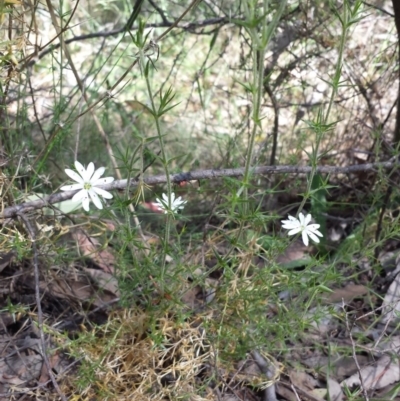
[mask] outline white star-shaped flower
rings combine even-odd
[[[114,181],[114,177],[99,178],[104,174],[105,168],[101,167],[96,170],[94,165],[91,161],[86,170],[80,162],[76,161],[74,164],[77,172],[70,169],[65,169],[65,173],[73,180],[77,182],[77,184],[67,185],[59,188],[64,191],[68,191],[81,190],[73,196],[72,201],[75,202],[82,201],[82,206],[85,211],[89,211],[90,198],[98,209],[102,209],[103,207],[102,203],[99,197],[99,195],[106,199],[110,199],[114,196],[112,194],[98,187],[98,186],[110,183]]]
[[[175,213],[180,209],[183,209],[185,204],[187,202],[180,197],[175,198],[175,193],[171,192],[171,205],[169,205],[169,201],[168,196],[166,193],[162,194],[162,199],[156,198],[156,202],[155,203],[159,209],[166,213],[170,212]]]
[[[304,216],[303,213],[299,213],[299,219],[292,216],[288,215],[288,220],[281,220],[282,228],[289,230],[288,235],[294,235],[301,232],[303,242],[307,247],[309,243],[309,236],[314,242],[319,243],[320,241],[318,237],[323,237],[322,233],[317,230],[321,226],[318,224],[309,224],[312,218],[311,214],[307,214],[307,216]]]

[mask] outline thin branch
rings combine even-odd
[[[272,133],[272,148],[270,158],[270,165],[274,165],[275,164],[277,148],[278,144],[278,139],[279,131],[278,133],[279,125],[279,106],[275,96],[269,84],[269,82],[266,82],[264,88],[265,86],[265,90],[270,98],[274,111],[274,121]]]
[[[191,32],[196,28],[205,27],[218,24],[227,24],[231,22],[227,17],[220,17],[218,18],[212,18],[196,22],[192,22],[183,24],[179,24],[175,26],[173,22],[148,24],[147,23],[146,28],[168,28],[173,26],[178,29]],[[78,41],[82,41],[97,38],[105,38],[120,35],[126,31],[126,26],[115,30],[95,32],[87,34],[75,36],[64,40],[65,44],[69,44]],[[29,55],[23,60],[20,63],[21,67],[19,67],[18,71],[22,71],[29,66],[33,66],[38,61],[48,54],[61,47],[60,42],[51,46],[41,48],[42,51],[38,54],[36,49],[34,53]],[[131,31],[136,31],[138,27],[133,27]],[[233,17],[231,18],[242,19],[239,17]],[[59,36],[57,35],[53,40]]]
[[[395,15],[381,7],[378,6],[365,1],[363,3],[367,6],[380,11],[385,14],[393,18]]]
[[[67,200],[72,198],[77,191],[67,191],[46,196],[41,199],[5,208],[0,218],[12,218],[22,213],[42,208],[48,205]],[[233,168],[231,169],[222,169],[202,170],[172,174],[170,176],[171,183],[179,183],[183,181],[187,181],[205,179],[213,179],[223,177],[239,177],[244,175],[244,168]],[[386,162],[361,164],[342,167],[332,166],[320,166],[316,167],[315,171],[322,174],[348,174],[367,171],[393,168],[400,165],[395,157]],[[122,180],[118,180],[106,185],[100,187],[108,191],[125,189],[129,187],[133,189],[143,183],[147,185],[163,184],[167,182],[167,178],[164,174],[140,179]],[[250,169],[252,175],[267,174],[309,174],[313,168],[309,166],[288,166],[264,166],[254,167]]]
[[[193,0],[182,14],[175,20],[173,24],[160,35],[155,40],[156,43],[161,41],[171,30],[177,27],[180,22],[190,10],[195,9],[199,4],[202,0]]]
[[[149,0],[149,2],[151,5],[157,12],[160,16],[164,24],[168,25],[172,25],[173,24],[169,21],[168,20],[164,12],[153,0]]]

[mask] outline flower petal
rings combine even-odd
[[[156,198],[156,202],[155,203],[159,209],[165,213],[169,213],[168,212],[167,208],[163,201],[160,200],[162,199]]]
[[[82,189],[83,184],[70,184],[72,185],[67,185],[60,188],[60,190],[67,191],[72,191],[80,189]]]
[[[72,197],[72,201],[75,202],[81,201],[86,195],[87,197],[87,190],[83,189],[78,192]]]
[[[302,233],[302,239],[305,246],[308,246],[309,242],[309,239],[306,231],[305,229]]]
[[[74,164],[76,169],[81,176],[81,177],[83,180],[85,179],[85,175],[86,171],[84,167],[79,161],[75,161]]]
[[[95,205],[98,209],[103,209],[103,206],[101,201],[99,197],[96,192],[92,189],[88,191],[91,199]]]
[[[90,208],[89,207],[89,202],[90,204],[89,198],[87,194],[85,194],[82,200],[82,207],[83,207],[85,211],[89,212]]]
[[[156,198],[156,202],[155,203],[159,209],[165,213],[168,213],[168,208],[164,201],[158,198]],[[168,203],[168,200],[167,201]]]
[[[109,192],[97,187],[92,187],[91,191],[94,191],[99,195],[106,199],[112,199],[113,197],[113,195]]]
[[[84,181],[82,177],[74,171],[70,169],[65,169],[65,173],[73,180],[79,183],[84,183]]]
[[[317,230],[316,230],[311,233],[320,237],[323,237],[323,234]]]
[[[308,231],[313,233],[321,237],[323,237],[323,235],[319,230],[318,232],[318,228],[321,226],[318,224],[312,224],[308,226],[307,225],[307,229]]]
[[[301,226],[299,221],[289,221],[288,220],[280,222],[283,223],[282,228],[287,229],[291,229],[296,228]]]
[[[172,203],[172,209],[175,210],[179,209],[183,209],[185,204],[186,204],[186,202],[184,199],[183,201],[181,197],[177,197]]]
[[[90,162],[86,170],[84,179],[86,180],[84,181],[91,181],[92,179],[93,174],[95,169],[93,162]]]
[[[301,227],[297,227],[288,232],[289,237],[290,235],[294,235],[300,232],[301,230],[302,232],[302,228]]]
[[[92,182],[92,185],[95,186],[104,185],[110,183],[114,181],[114,177],[104,177],[106,178],[101,178],[97,180]]]
[[[314,242],[319,243],[320,241],[318,237],[313,233],[312,232],[308,232],[308,235]]]
[[[99,167],[94,173],[90,179],[90,180],[93,184],[104,174],[105,168],[106,167]]]
[[[302,226],[301,225],[300,221],[296,218],[290,215],[288,215],[288,220],[281,220],[282,228],[286,229],[290,229],[298,227]]]
[[[307,214],[304,220],[304,226],[307,226],[310,222],[312,218],[311,214]]]

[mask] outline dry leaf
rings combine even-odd
[[[400,312],[400,274],[397,274],[395,278],[389,288],[385,296],[382,306],[382,315],[381,319],[383,323],[386,323],[393,320],[394,322],[399,320]]]
[[[294,241],[296,242],[291,242],[289,246],[285,249],[284,253],[278,256],[277,259],[278,264],[283,265],[289,264],[291,262],[295,260],[306,261],[308,260],[309,256],[307,252],[307,247],[304,246],[302,242],[300,242]]]
[[[368,288],[363,285],[355,285],[351,284],[343,288],[334,289],[332,293],[328,294],[324,294],[322,297],[325,303],[335,303],[342,302],[343,299],[346,304],[355,298],[368,294]]]
[[[202,307],[204,302],[202,298],[198,294],[202,294],[202,290],[200,286],[196,285],[189,288],[184,293],[181,298],[181,301],[186,305],[192,310],[197,310],[201,307]]]
[[[324,401],[325,401],[325,397],[327,396],[328,392],[326,388],[316,388],[308,393],[313,396],[313,400]]]
[[[94,278],[97,283],[99,287],[99,288],[107,290],[111,293],[113,293],[116,297],[120,297],[120,293],[117,279],[109,273],[106,272],[101,270],[88,268],[83,269],[93,278]]]
[[[361,386],[360,377],[360,373],[363,380],[363,386],[364,390],[376,389],[380,389],[400,380],[400,368],[398,362],[392,362],[390,356],[386,355],[377,361],[374,366],[364,366],[361,370],[345,380],[341,384],[342,387],[346,385],[349,389],[355,386]]]
[[[298,398],[294,392],[280,383],[277,383],[276,386],[276,391],[279,396],[283,399],[289,401],[298,401]]]
[[[304,371],[292,370],[289,375],[290,378],[293,385],[307,392],[307,391],[312,390],[318,385],[318,381]]]
[[[343,392],[341,387],[339,383],[331,378],[328,378],[327,381],[328,390],[329,394],[329,398],[327,398],[331,401],[342,401],[343,397]]]
[[[77,230],[72,233],[73,238],[77,241],[79,248],[84,255],[92,259],[100,268],[106,272],[110,273],[114,273],[114,268],[115,260],[114,256],[110,251],[105,249],[101,250],[100,247],[100,242],[96,238],[90,237],[81,230]]]
[[[88,277],[83,276],[79,276],[78,279],[68,278],[61,278],[54,275],[50,283],[41,282],[39,284],[41,291],[47,291],[54,296],[64,299],[86,301],[90,301],[95,306],[101,306],[114,300],[115,299],[115,295],[106,290],[98,291],[95,288]]]
[[[400,350],[400,336],[398,335],[396,336],[392,336],[387,338],[383,338],[375,347],[375,342],[374,344],[370,344],[369,346],[372,350],[376,356],[380,356],[384,353],[397,354],[399,354]]]

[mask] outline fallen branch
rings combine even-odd
[[[77,191],[66,191],[46,196],[41,199],[5,208],[0,218],[12,218],[24,213],[43,208],[43,207],[66,200],[71,199]],[[220,169],[202,170],[172,174],[170,177],[171,182],[176,183],[187,181],[205,179],[213,179],[223,177],[241,177],[244,173],[244,168],[235,168],[231,169]],[[348,174],[376,170],[393,168],[399,164],[396,157],[386,162],[374,163],[369,163],[344,167],[328,166],[320,166],[316,167],[316,172],[324,174]],[[121,190],[129,187],[133,189],[142,184],[151,185],[167,183],[167,178],[164,174],[145,178],[141,181],[136,179],[126,180],[118,180],[106,185],[100,187],[108,191],[117,190]],[[253,175],[268,174],[306,174],[312,172],[312,167],[308,166],[262,166],[252,168]]]

